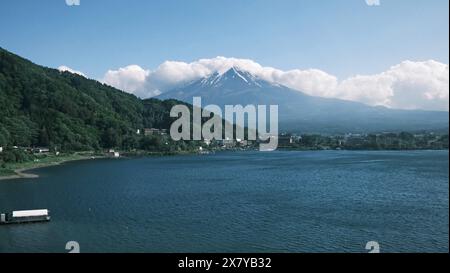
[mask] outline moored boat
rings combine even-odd
[[[10,213],[1,213],[0,216],[0,224],[19,224],[24,223],[41,222],[45,222],[50,221],[50,217],[49,210],[45,209],[40,209],[42,210],[32,210],[14,211]]]

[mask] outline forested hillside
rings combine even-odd
[[[154,99],[143,101],[132,95],[75,74],[42,67],[0,48],[0,146],[41,146],[52,147],[62,150],[86,150],[115,147],[124,149],[135,148],[139,146],[140,136],[136,134],[137,129],[154,127],[169,129],[171,121],[168,113],[176,101],[162,101]]]

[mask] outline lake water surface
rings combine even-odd
[[[279,151],[266,153],[256,152],[225,152],[212,155],[196,156],[153,157],[111,160],[80,161],[34,171],[41,178],[0,181],[0,211],[7,212],[15,210],[48,208],[51,212],[52,221],[48,223],[0,226],[0,252],[65,252],[66,241],[78,241],[82,252],[366,252],[365,246],[368,241],[378,241],[382,252],[449,252],[449,151],[426,151],[370,152],[336,151],[302,152]]]

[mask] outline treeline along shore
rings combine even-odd
[[[302,135],[290,134],[284,134],[279,137],[279,148],[303,150],[448,150],[449,144],[449,139],[448,134],[440,132],[416,132],[418,133],[402,132],[398,133],[394,132],[385,132],[381,133],[359,134],[350,133],[341,135],[331,135],[309,134]]]
[[[0,152],[0,180],[19,178],[33,178],[37,176],[26,172],[33,169],[60,164],[65,162],[79,160],[89,160],[101,158],[133,157],[138,156],[161,156],[191,154],[201,154],[227,150],[258,150],[258,141],[228,140],[176,141],[172,141],[169,135],[162,133],[150,136],[142,136],[140,149],[118,150],[113,149],[92,151],[72,151],[60,152],[43,148],[8,147]],[[430,132],[416,133],[400,132],[402,133],[356,134],[351,134],[327,136],[323,135],[309,135],[280,134],[279,139],[279,150],[399,150],[448,150],[448,134],[439,134]],[[153,129],[154,133],[162,130]]]

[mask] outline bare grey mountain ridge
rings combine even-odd
[[[315,97],[279,84],[275,84],[261,79],[248,72],[233,67],[224,73],[215,72],[209,76],[168,91],[157,97],[163,99],[172,98],[191,103],[194,97],[202,97],[202,105],[215,104],[224,107],[224,105],[246,105],[250,104],[259,105],[279,105],[279,115],[280,129],[293,132],[314,133],[346,133],[350,132],[357,133],[391,131],[448,130],[448,112],[440,111],[406,110],[392,109],[380,106],[370,106],[362,103],[337,99]]]

